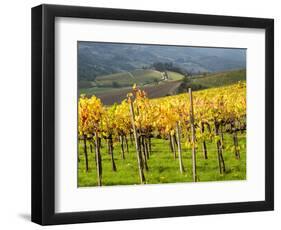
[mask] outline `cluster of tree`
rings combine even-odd
[[[182,93],[187,92],[187,89],[190,88],[194,91],[205,89],[208,88],[200,84],[192,83],[192,82],[189,77],[185,76],[183,79],[182,83],[180,85],[177,90],[178,92],[176,93]]]
[[[204,76],[208,74],[208,72],[204,71],[199,71],[201,70],[195,71],[193,68],[187,71],[187,70],[178,66],[171,62],[156,62],[149,66],[143,67],[143,69],[154,69],[161,72],[167,71],[171,71],[176,72],[188,77],[188,76],[197,75],[204,75]]]

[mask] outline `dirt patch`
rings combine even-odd
[[[145,86],[140,88],[144,90],[145,90],[149,98],[155,98],[162,97],[175,94],[177,90],[181,83],[180,81],[175,81],[171,82],[167,82],[152,86]],[[107,105],[111,105],[115,103],[120,103],[124,100],[129,92],[133,92],[131,88],[127,89],[123,89],[117,90],[113,92],[101,93],[96,94],[96,96],[100,98],[103,104]]]

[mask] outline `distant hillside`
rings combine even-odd
[[[208,74],[205,76],[200,77],[192,78],[192,83],[195,84],[199,84],[203,86],[204,87],[209,88],[214,87],[227,85],[235,83],[239,81],[245,81],[246,79],[246,70],[244,69],[240,70],[237,70],[233,71],[223,72],[212,74]]]
[[[79,89],[79,94],[85,94],[89,95],[102,93],[112,91],[117,91],[123,89],[130,89],[135,84],[141,87],[148,86],[153,86],[170,82],[181,81],[184,77],[182,74],[170,71],[165,72],[161,72],[154,70],[144,70],[140,69],[129,72],[124,72],[112,74],[101,76],[96,77],[95,81],[78,81]],[[178,82],[176,85],[179,86]]]
[[[173,95],[177,94],[177,90],[179,86],[181,83],[178,81],[170,81],[168,82],[162,83],[155,85],[151,85],[143,86],[139,87],[144,90],[149,98],[156,98]],[[99,98],[100,98],[103,104],[107,105],[111,105],[115,103],[120,103],[125,99],[126,99],[128,93],[132,92],[132,87],[126,87],[128,88],[123,88],[119,89],[109,90],[101,92],[97,92],[95,95]]]
[[[236,70],[232,71],[222,72],[212,74],[208,74],[200,76],[193,77],[187,80],[185,79],[180,86],[178,90],[179,93],[182,92],[186,91],[187,88],[191,88],[194,90],[199,90],[208,88],[224,86],[233,84],[238,82],[239,81],[246,81],[246,72],[245,68],[240,70]]]
[[[135,70],[149,67],[154,63],[160,62],[165,63],[171,63],[175,66],[182,69],[187,72],[191,73],[206,72],[219,72],[228,70],[241,69],[246,67],[246,49],[234,49],[212,48],[188,47],[172,46],[150,45],[121,44],[115,43],[78,42],[78,77],[79,81],[93,81],[98,77],[121,72],[130,72]]]
[[[223,86],[237,83],[239,81],[246,81],[246,73],[245,68],[241,70],[238,70],[204,75],[190,78],[174,72],[167,72],[166,78],[163,78],[163,73],[152,70],[138,70],[130,72],[126,72],[102,76],[97,78],[96,81],[81,81],[80,83],[84,85],[79,87],[79,94],[85,94],[88,96],[95,95],[100,98],[105,105],[110,105],[115,103],[119,103],[126,98],[127,93],[132,92],[132,85],[136,83],[138,86],[146,91],[149,98],[154,98],[186,92],[188,88],[192,88],[194,91],[203,89]]]
[[[122,87],[131,86],[135,84],[141,85],[150,84],[154,82],[159,82],[163,78],[163,74],[161,72],[153,70],[136,70],[129,72],[125,72],[113,74],[111,74],[103,76],[98,76],[95,80],[97,86],[109,86]]]

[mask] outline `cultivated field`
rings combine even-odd
[[[208,88],[222,86],[233,84],[238,82],[239,81],[245,81],[246,79],[246,70],[244,69],[242,70],[237,70],[225,72],[216,73],[214,74],[210,74],[203,76],[197,77],[193,77],[191,81],[192,81],[193,84],[202,85],[204,89],[205,88]]]
[[[153,70],[134,70],[136,71],[112,74],[104,76],[97,77],[96,81],[83,81],[79,82],[79,94],[85,94],[88,96],[95,95],[99,97],[105,105],[110,105],[121,102],[131,90],[132,84],[137,84],[141,89],[145,90],[150,98],[154,98],[177,94],[184,80],[184,76],[182,74],[170,71],[166,71],[168,78],[163,80],[163,73]],[[195,89],[199,87],[203,89],[233,84],[242,81],[246,80],[246,70],[235,70],[232,71],[196,76],[189,78],[190,83],[184,86],[184,88],[190,87]]]
[[[131,93],[127,94],[121,104],[116,104],[112,106],[106,106],[102,104],[100,99],[94,96],[90,98],[81,97],[79,103],[79,140],[78,163],[78,186],[124,185],[187,182],[195,182],[233,180],[246,180],[246,85],[244,81],[230,86],[208,89],[191,93],[186,93],[154,99],[148,98],[149,92],[147,93],[135,86],[131,89]]]
[[[169,148],[169,142],[170,141],[156,138],[152,140],[152,150],[149,162],[149,170],[146,174],[146,179],[148,184],[170,183],[181,182],[192,182],[192,160],[191,151],[182,141],[183,151],[183,163],[185,170],[183,174],[180,173],[178,164],[178,160],[174,158]],[[207,161],[204,157],[202,150],[198,147],[197,154],[197,159],[198,181],[204,182],[205,181],[243,180],[246,179],[246,152],[244,147],[241,151],[241,158],[239,161],[235,159],[234,154],[228,149],[224,154],[225,163],[227,166],[225,174],[218,174],[217,150],[212,142],[208,142],[207,146],[209,153],[209,157]],[[115,155],[116,172],[112,171],[112,166],[110,156],[107,152],[107,144],[103,140],[101,149],[103,173],[103,185],[128,185],[139,184],[138,169],[134,143],[128,142],[129,148],[125,153],[125,161],[122,157],[122,152],[120,143],[115,143],[114,147]],[[83,152],[83,145],[81,141],[79,145],[79,154],[80,160],[78,168],[78,186],[81,187],[97,186],[97,178],[94,153],[91,152],[89,147],[89,171],[86,173],[85,166],[85,160]],[[246,132],[238,136],[240,144],[245,146],[246,138]],[[228,134],[225,137],[225,145],[230,145],[232,142],[232,136]]]
[[[151,98],[155,98],[162,97],[175,94],[177,89],[181,83],[179,82],[181,81],[170,81],[172,82],[159,83],[161,84],[144,86],[140,87],[140,88],[146,92],[150,99]],[[115,103],[120,103],[126,98],[127,94],[131,92],[131,87],[126,88],[117,90],[113,90],[110,92],[97,92],[95,95],[100,98],[104,105],[111,105]]]

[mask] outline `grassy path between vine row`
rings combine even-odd
[[[152,153],[148,162],[149,171],[145,173],[147,184],[173,183],[178,182],[192,182],[192,169],[191,150],[186,148],[184,143],[182,143],[183,153],[183,162],[185,169],[185,171],[182,175],[179,170],[179,166],[178,159],[174,160],[173,155],[170,151],[168,140],[152,138]],[[241,150],[241,159],[237,160],[234,153],[229,149],[224,149],[224,156],[226,168],[226,172],[223,176],[219,174],[216,144],[214,143],[207,142],[208,156],[209,159],[205,160],[201,149],[201,145],[198,146],[197,151],[197,171],[199,182],[214,181],[241,180],[246,180],[246,133],[240,134],[239,132],[238,137],[240,146],[244,146]],[[135,150],[135,146],[129,143],[129,153],[125,152],[125,160],[122,161],[120,143],[115,143],[114,148],[114,154],[117,170],[116,172],[112,171],[110,157],[107,153],[107,145],[103,139],[101,148],[102,160],[102,166],[103,170],[102,175],[102,181],[103,185],[128,185],[139,184],[137,162]],[[96,186],[97,182],[94,154],[90,152],[90,148],[88,148],[89,168],[88,172],[85,171],[85,166],[82,142],[79,145],[79,155],[80,161],[78,164],[78,187],[85,187]],[[224,134],[224,142],[225,146],[232,145],[232,136],[229,134]]]

